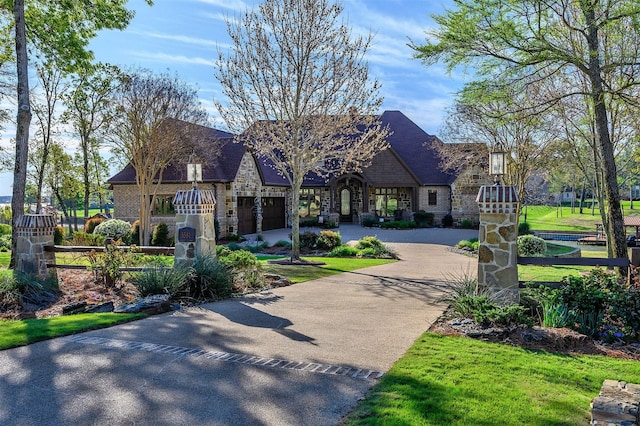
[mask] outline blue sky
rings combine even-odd
[[[238,14],[260,2],[251,0],[155,0],[154,6],[148,7],[143,0],[131,0],[128,6],[136,11],[136,16],[125,31],[102,32],[91,44],[97,60],[125,67],[140,67],[177,74],[182,80],[198,88],[200,98],[215,124],[218,115],[213,105],[213,99],[223,99],[214,75],[214,66],[218,48],[225,49],[229,44],[224,19]],[[448,75],[441,65],[426,67],[419,61],[412,58],[412,51],[407,45],[410,39],[418,43],[425,40],[425,32],[435,24],[429,15],[443,13],[445,7],[451,4],[451,0],[343,0],[344,15],[355,34],[374,33],[373,45],[367,56],[371,73],[382,85],[381,95],[385,98],[382,110],[400,110],[428,133],[438,135],[448,106],[452,103],[453,94],[461,88],[463,81],[460,75]],[[0,195],[11,195],[12,174],[0,174]],[[3,145],[7,146],[12,134],[4,134]]]

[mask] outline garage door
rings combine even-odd
[[[263,222],[262,226],[264,231],[275,229],[280,229],[286,227],[285,220],[286,215],[285,212],[285,201],[284,197],[266,197],[262,199],[263,213]]]
[[[262,229],[264,231],[275,229],[280,229],[285,227],[285,201],[284,197],[262,197],[263,216]],[[248,234],[257,233],[254,201],[254,197],[238,197],[238,233],[242,235]]]
[[[254,210],[254,197],[238,197],[237,205],[238,225],[238,229],[237,233],[242,235],[247,234],[256,233],[256,222]]]

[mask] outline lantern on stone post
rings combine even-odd
[[[202,164],[197,162],[196,157],[193,151],[189,158],[187,166],[187,180],[192,182],[193,188],[197,188],[197,182],[202,181]]]
[[[500,177],[507,173],[506,172],[507,152],[503,149],[501,145],[497,145],[491,152],[489,158],[489,164],[490,174],[495,176],[495,185],[500,185]]]

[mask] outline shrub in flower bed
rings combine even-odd
[[[105,236],[97,234],[89,234],[85,232],[81,231],[75,231],[71,239],[65,242],[65,245],[82,246],[104,246],[105,242]]]
[[[568,276],[562,279],[560,288],[556,289],[544,287],[526,289],[524,294],[535,302],[536,315],[542,317],[542,323],[557,326],[565,326],[586,335],[607,341],[619,341],[636,342],[640,341],[640,285],[635,279],[629,284],[619,280],[615,273],[599,268],[595,268],[586,275]]]
[[[105,221],[105,218],[100,216],[95,216],[97,217],[93,217],[86,220],[84,226],[84,232],[91,233],[93,233],[96,227],[100,224]]]
[[[537,237],[533,235],[522,235],[517,238],[518,255],[523,256],[542,256],[547,252],[546,242],[541,238]]]
[[[342,243],[341,237],[340,233],[328,230],[324,230],[319,233],[317,240],[317,248],[325,250],[331,250],[341,245]]]
[[[131,224],[125,221],[117,219],[109,219],[99,224],[94,230],[94,234],[102,235],[106,238],[111,238],[114,240],[121,240],[123,243],[128,244],[130,243],[131,230]]]

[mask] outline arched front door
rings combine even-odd
[[[340,222],[352,222],[352,192],[349,188],[345,187],[340,192],[340,202],[339,206],[340,212]]]

